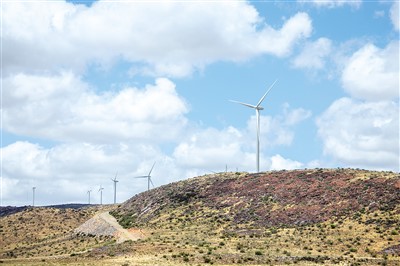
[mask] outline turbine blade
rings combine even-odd
[[[151,178],[150,177],[149,175],[149,180],[152,186],[154,187],[154,185]]]
[[[271,85],[267,91],[263,96],[258,103],[256,107],[259,107],[262,102],[265,98],[266,96],[270,91],[273,87],[277,81],[276,79],[272,85]]]
[[[156,163],[155,161],[148,175],[149,176],[150,176],[153,169]]]
[[[136,178],[148,178],[148,176],[135,176],[137,177],[133,177]]]
[[[228,100],[231,102],[243,105],[247,107],[254,108],[254,109],[258,107],[250,104],[249,104],[233,100]]]

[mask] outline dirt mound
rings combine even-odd
[[[117,244],[128,240],[136,240],[145,236],[141,231],[137,230],[129,230],[131,231],[126,230],[119,225],[115,218],[111,216],[108,212],[102,212],[104,213],[97,214],[74,230],[75,234],[82,235],[80,234],[91,236],[109,236],[117,238]]]

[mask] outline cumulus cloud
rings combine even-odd
[[[318,69],[324,68],[325,64],[326,57],[328,57],[332,50],[332,43],[330,39],[324,38],[319,38],[317,41],[313,42],[306,43],[303,49],[299,55],[295,57],[292,63],[295,68]]]
[[[400,9],[399,5],[399,1],[395,1],[397,0],[393,1],[393,4],[390,10],[390,18],[392,22],[393,26],[395,30],[399,31],[399,25],[400,21],[399,14],[400,11],[398,10]]]
[[[150,2],[112,2],[99,0],[90,6],[76,5],[62,1],[8,2],[3,4],[3,63],[4,73],[36,70],[65,69],[84,70],[87,64],[100,64],[106,67],[121,59],[134,64],[132,73],[137,73],[157,75],[182,76],[189,75],[193,70],[201,68],[208,64],[219,60],[240,61],[265,53],[280,56],[287,56],[298,41],[309,36],[312,30],[311,20],[307,14],[299,13],[285,21],[280,29],[274,29],[265,22],[254,7],[243,1],[202,2],[190,3],[167,1],[154,3]]]
[[[36,77],[34,81],[28,75],[21,75],[15,80],[7,80],[14,85],[13,90],[7,90],[7,104],[4,108],[5,127],[27,134],[47,138],[52,137],[61,142],[49,147],[26,141],[18,141],[2,148],[3,160],[3,173],[4,203],[18,205],[30,204],[32,187],[37,186],[37,204],[52,204],[70,202],[87,202],[87,190],[92,189],[92,202],[99,202],[99,195],[95,192],[101,184],[104,188],[104,202],[113,202],[113,185],[110,179],[118,170],[118,201],[126,200],[135,194],[146,189],[146,183],[132,177],[148,173],[153,162],[158,161],[152,175],[156,186],[214,171],[223,171],[226,164],[229,171],[255,171],[254,127],[239,129],[232,127],[220,130],[213,128],[200,128],[190,124],[181,126],[181,122],[186,120],[185,116],[186,106],[180,97],[176,97],[173,83],[166,79],[157,80],[154,85],[149,85],[142,89],[130,88],[108,94],[98,94],[70,73],[64,73],[57,77]],[[310,116],[310,112],[300,108],[292,108],[285,103],[281,114],[275,117],[261,117],[262,125],[262,145],[288,145],[294,138],[293,127]],[[263,170],[283,168],[287,169],[299,166],[298,162],[275,155],[272,160],[267,154],[261,154],[260,162]],[[164,134],[168,134],[169,126],[181,127],[181,131],[172,138],[158,142],[154,140]],[[142,107],[157,105],[160,98],[167,103],[170,96],[174,106],[162,106],[152,112],[145,110],[141,113]],[[161,149],[162,145],[172,142],[173,150],[170,155]],[[80,96],[72,101],[69,95],[68,87],[74,88]],[[139,134],[135,131],[145,122],[149,123],[147,130]],[[104,123],[104,126],[85,128],[84,123]],[[121,120],[133,125],[131,129],[120,126]],[[60,104],[46,106],[45,99],[50,99]],[[31,121],[36,116],[43,116],[43,121]],[[163,125],[163,120],[170,120],[168,126]],[[20,84],[36,84],[26,88]],[[18,108],[26,108],[17,116]],[[63,101],[67,106],[71,105],[69,109],[64,110]],[[271,129],[280,129],[275,133],[271,133]],[[110,131],[103,131],[106,126],[110,127]],[[58,89],[54,89],[54,84],[59,84]],[[266,127],[269,122],[274,127]],[[174,122],[175,115],[180,119]],[[47,107],[37,109],[38,105]],[[254,116],[248,120],[254,121]],[[14,190],[12,195],[10,185]],[[73,111],[81,108],[85,110]]]
[[[191,134],[176,147],[173,153],[173,156],[180,165],[187,167],[216,171],[224,168],[225,164],[243,169],[249,170],[253,167],[255,160],[255,155],[243,150],[245,145],[246,140],[242,132],[233,127],[229,127],[222,130],[218,130],[213,128],[209,128],[202,130],[198,130]]]
[[[341,81],[344,88],[351,96],[361,99],[368,100],[387,100],[399,98],[399,65],[398,61],[399,55],[399,41],[393,41],[386,46],[385,48],[381,49],[370,43],[364,46],[353,54],[349,59],[342,73]]]
[[[292,142],[294,138],[294,132],[293,127],[304,120],[311,116],[311,111],[300,108],[294,109],[290,108],[289,104],[285,103],[283,106],[283,113],[273,117],[271,116],[260,116],[260,142],[261,147],[275,146],[280,145],[289,146]],[[247,122],[247,129],[246,133],[252,137],[256,135],[256,128],[257,120],[254,114]]]
[[[209,170],[222,170],[226,163],[231,167],[249,171],[254,171],[255,165],[256,116],[251,116],[247,123],[247,127],[243,129],[239,129],[230,127],[220,130],[213,128],[208,128],[204,130],[197,130],[186,137],[174,150],[173,156],[179,163],[187,167],[202,169],[213,168]],[[282,114],[275,117],[267,116],[260,116],[260,144],[261,148],[275,146],[286,146],[291,144],[294,138],[294,126],[311,116],[311,112],[302,108],[292,109],[288,104],[284,104]],[[269,159],[267,154],[263,154],[261,150],[260,159],[261,169],[270,169],[272,161],[276,163],[274,167],[284,167],[288,169],[294,167],[294,161],[287,160]]]
[[[4,90],[3,99],[3,127],[10,132],[18,134],[52,139],[58,141],[81,141],[98,143],[111,142],[118,140],[149,140],[153,141],[171,140],[177,137],[186,124],[185,114],[188,110],[187,104],[176,92],[174,83],[167,79],[157,79],[154,84],[147,85],[143,88],[126,87],[116,92],[99,93],[92,89],[78,77],[68,72],[64,72],[56,76],[18,74],[7,78],[3,81]]]
[[[110,179],[118,172],[117,198],[118,202],[124,201],[134,195],[147,189],[147,183],[143,180],[133,178],[137,176],[147,174],[153,162],[158,161],[152,173],[154,185],[158,186],[181,179],[189,177],[184,169],[177,167],[176,162],[170,157],[164,154],[155,145],[125,143],[105,145],[82,143],[66,143],[47,148],[40,145],[24,141],[18,141],[1,149],[3,156],[2,166],[3,170],[3,201],[8,205],[22,205],[31,204],[33,186],[37,187],[36,194],[37,205],[73,202],[87,202],[87,190],[92,189],[92,203],[99,203],[100,196],[97,192],[101,184],[104,188],[103,203],[113,203],[113,183]]]
[[[398,102],[387,101],[371,102],[361,102],[348,98],[342,98],[332,103],[330,107],[318,118],[317,122],[319,135],[322,139],[324,147],[324,153],[332,157],[341,164],[347,166],[374,169],[382,169],[399,171],[399,107]]]
[[[285,159],[285,158],[278,154],[271,157],[271,163],[270,170],[280,170],[284,169],[286,170],[299,169],[303,167],[303,163],[289,159]]]

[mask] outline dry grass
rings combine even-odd
[[[96,213],[100,209],[96,208],[89,208],[77,210],[71,209],[41,208],[29,208],[21,212],[0,218],[0,259],[13,258],[52,257],[58,257],[71,254],[84,252],[93,247],[102,245],[113,240],[107,238],[99,238],[83,236],[77,236],[73,234],[73,230]]]

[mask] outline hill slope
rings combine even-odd
[[[229,221],[230,226],[245,223],[251,223],[258,226],[287,226],[307,224],[312,224],[325,221],[334,217],[340,217],[353,214],[363,209],[388,211],[394,209],[400,201],[400,180],[398,174],[350,170],[305,170],[272,172],[259,174],[227,173],[205,176],[171,184],[137,195],[126,202],[115,212],[115,216],[121,216],[131,221],[119,220],[126,226],[140,225],[150,223],[170,210],[180,208],[192,218],[201,219],[208,218],[203,214],[214,211],[218,217]]]
[[[125,228],[133,227],[146,228],[154,234],[149,240],[153,247],[142,244],[136,246],[136,250],[159,253],[167,253],[166,258],[197,262],[210,261],[221,262],[260,263],[308,261],[329,261],[337,263],[342,260],[375,264],[387,261],[399,262],[400,248],[399,236],[400,226],[400,177],[398,173],[343,169],[317,169],[313,170],[279,171],[257,174],[235,173],[224,173],[199,177],[167,185],[135,196],[123,204],[112,213]],[[168,254],[168,245],[178,254]]]

